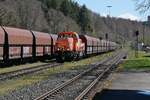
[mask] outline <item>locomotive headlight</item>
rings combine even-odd
[[[56,49],[59,51],[60,49],[61,48]]]
[[[79,47],[79,43],[77,41],[76,47]]]
[[[79,45],[79,43],[77,43],[77,48]]]
[[[76,44],[76,48],[80,47],[80,43],[79,42]]]

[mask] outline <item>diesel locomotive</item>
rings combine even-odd
[[[100,40],[100,39],[85,35],[80,35],[75,32],[60,32],[62,33],[58,33],[58,37],[56,43],[55,50],[56,60],[59,62],[66,60],[79,59],[77,58],[87,56],[93,54],[98,54],[114,50],[117,48],[117,44],[114,42],[104,40]]]

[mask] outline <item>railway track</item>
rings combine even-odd
[[[81,93],[74,99],[77,100],[82,100],[85,99],[83,100],[88,99],[88,94],[97,83],[99,83],[99,80],[103,78],[105,74],[109,72],[109,70],[110,72],[113,67],[114,66],[118,65],[120,63],[120,59],[124,57],[125,54],[121,54],[114,62],[110,62],[113,64],[108,65],[107,68],[106,68],[100,73],[99,74],[97,78],[96,79],[95,78],[93,82],[86,87],[87,88],[83,90],[82,93]]]
[[[8,72],[2,73],[0,73],[0,81],[5,81],[3,80],[11,79],[16,77],[25,75],[40,71],[46,69],[51,68],[49,67],[59,66],[60,64],[55,62],[54,60],[53,62],[46,64],[36,66],[32,67],[30,67],[18,70]]]
[[[13,78],[20,76],[29,74],[40,71],[45,69],[49,69],[48,68],[60,65],[61,64],[55,63],[57,62],[53,62],[51,63],[45,64],[32,67],[28,68],[26,68],[14,71],[3,73],[0,74],[0,81],[2,81]]]
[[[83,72],[78,75],[67,81],[62,84],[59,85],[55,88],[40,96],[34,99],[37,100],[63,100],[61,99],[67,100],[65,99],[70,100],[70,99],[72,100],[73,98],[77,100],[81,100],[82,98],[86,97],[86,95],[92,88],[109,70],[113,68],[113,66],[118,64],[125,55],[126,54],[122,51],[121,53],[118,52],[112,56],[106,59],[105,59],[98,63],[91,65],[91,68]]]

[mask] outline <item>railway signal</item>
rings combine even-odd
[[[135,57],[138,58],[138,41],[139,31],[136,31],[135,34],[136,38],[135,49]]]

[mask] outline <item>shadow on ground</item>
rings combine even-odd
[[[145,57],[150,58],[150,55],[145,55],[147,56],[142,56]]]
[[[150,100],[150,91],[135,90],[108,90],[107,89],[103,90],[101,93],[97,93],[93,99],[94,100]]]

